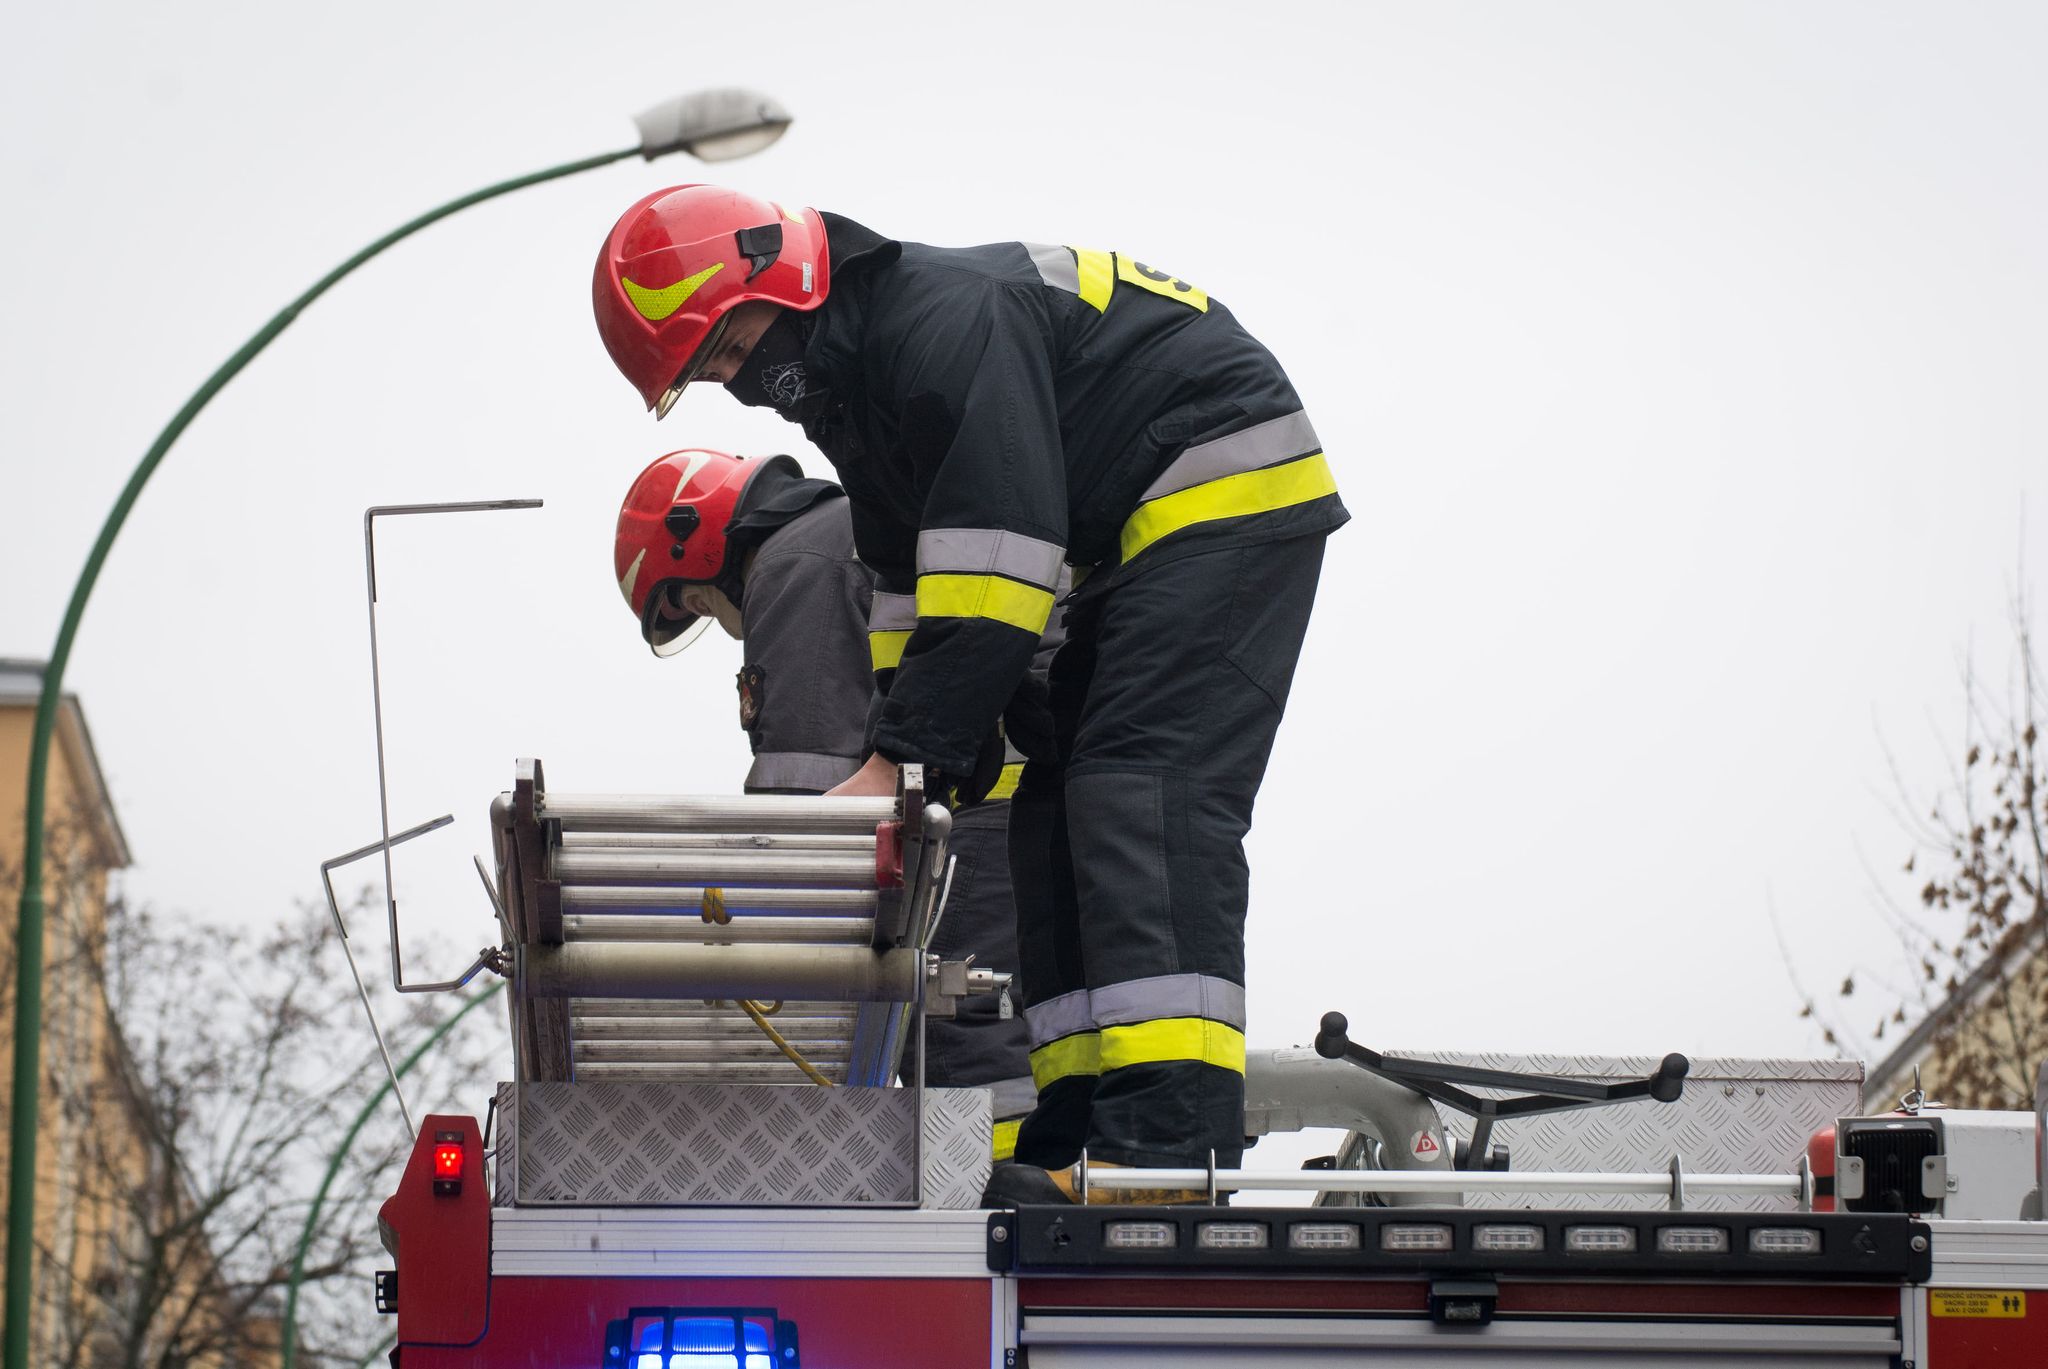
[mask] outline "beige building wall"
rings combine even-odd
[[[39,1251],[30,1355],[36,1365],[105,1364],[125,1350],[125,1328],[110,1322],[106,1308],[123,1290],[137,1242],[146,1238],[126,1199],[154,1164],[97,956],[106,930],[109,876],[129,864],[129,855],[79,702],[67,695],[54,732],[46,799],[42,1081],[38,1118],[36,1231]],[[23,851],[27,769],[42,678],[41,663],[0,659],[0,865],[12,875],[0,900],[0,1041],[11,1081],[19,873]],[[199,1249],[175,1263],[191,1280],[173,1291],[172,1302],[187,1305],[207,1260]],[[272,1345],[232,1364],[208,1363],[202,1369],[261,1369],[281,1361]],[[0,1091],[0,1174],[8,1161],[7,1091]],[[201,1298],[202,1317],[212,1300]]]
[[[2014,1067],[1998,1073],[2012,1097],[1996,1100],[1960,1095],[1954,1083],[1956,1057],[1962,1053],[1981,1060],[2038,1062],[2048,1055],[2048,948],[2039,928],[2017,927],[2003,952],[1979,967],[1871,1070],[1864,1096],[1866,1110],[1883,1111],[1893,1108],[1914,1083],[1915,1070],[1928,1097],[1960,1106],[2032,1106],[2031,1092]],[[2001,995],[2001,973],[2007,991]]]
[[[60,1364],[118,1228],[121,1216],[109,1185],[95,1182],[88,1147],[103,1156],[108,1135],[133,1135],[129,1117],[107,1118],[102,1107],[77,1101],[107,1098],[107,1064],[113,1044],[110,1018],[98,973],[85,949],[99,945],[105,922],[108,875],[128,863],[128,854],[77,700],[65,698],[56,724],[46,793],[45,900],[42,1067],[45,1084],[38,1112],[36,1233],[39,1248],[55,1257],[38,1260],[31,1345],[37,1363]],[[27,769],[42,675],[39,664],[0,660],[0,862],[10,874],[0,922],[0,1030],[11,1080],[19,877],[23,857]],[[9,1124],[0,1123],[0,1168],[9,1160]],[[59,1078],[83,1087],[56,1089],[49,1085]],[[0,1119],[12,1100],[0,1092]]]

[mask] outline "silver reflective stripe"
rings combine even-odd
[[[1243,987],[1222,978],[1193,974],[1178,974],[1129,981],[1090,991],[1091,1013],[1101,1026],[1125,1025],[1169,1018],[1198,1017],[1222,1023],[1242,1031],[1245,1024],[1245,993]]]
[[[764,752],[756,755],[745,781],[745,786],[749,791],[766,789],[803,790],[821,793],[839,784],[860,769],[860,759],[827,754],[794,752]]]
[[[927,529],[919,534],[916,557],[918,574],[998,574],[1049,590],[1058,584],[1065,548],[1015,532],[992,529]]]
[[[1144,491],[1139,502],[1149,501],[1209,481],[1258,469],[1320,450],[1320,443],[1304,411],[1297,411],[1186,449]]]
[[[1015,745],[1005,732],[1004,737],[1004,765],[1024,764],[1028,759]]]
[[[876,591],[873,596],[868,625],[870,632],[915,630],[918,624],[915,596]]]
[[[1079,295],[1079,279],[1075,254],[1067,246],[1024,243],[1024,247],[1038,271],[1044,284],[1074,294]]]
[[[1086,990],[1077,990],[1025,1009],[1025,1016],[1032,1046],[1036,1048],[1068,1036],[1097,1029],[1090,1011],[1090,993]]]
[[[985,1086],[990,1092],[993,1119],[999,1121],[1019,1118],[1031,1112],[1036,1105],[1037,1089],[1033,1079],[1029,1074],[995,1081]]]

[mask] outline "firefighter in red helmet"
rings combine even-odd
[[[607,350],[658,418],[665,416],[686,387],[723,356],[729,369],[752,350],[765,327],[783,308],[805,312],[822,306],[829,289],[829,262],[822,218],[813,210],[790,211],[764,200],[712,186],[683,186],[642,199],[615,230],[596,277],[597,322]]]
[[[819,794],[859,770],[874,689],[868,640],[873,574],[856,558],[847,503],[837,485],[805,477],[790,456],[749,459],[702,449],[665,454],[637,476],[620,509],[614,545],[614,573],[645,639],[658,656],[674,655],[714,620],[742,643],[743,665],[738,674],[738,718],[754,753],[744,787],[750,793]],[[1016,931],[1006,852],[1007,798],[1022,768],[1018,756],[986,803],[957,814],[953,830],[954,888],[931,950],[948,959],[971,957],[984,968],[1014,968]],[[934,1086],[988,1089],[995,1121],[994,1159],[1008,1160],[1020,1122],[1035,1100],[1023,1019],[1002,1015],[997,1001],[982,995],[962,1003],[956,1016],[927,1027],[926,1075]]]
[[[1050,729],[1018,740],[1029,760],[1013,803],[1009,838],[1037,1106],[1017,1141],[1018,1168],[992,1185],[996,1197],[1047,1198],[1085,1146],[1092,1162],[1174,1167],[1237,1163],[1243,1143],[1245,836],[1305,634],[1327,535],[1348,520],[1314,429],[1283,369],[1222,304],[1189,282],[1122,253],[1019,241],[952,249],[890,239],[843,217],[703,185],[650,194],[619,219],[599,254],[592,291],[600,330],[612,358],[658,415],[697,379],[796,422],[834,464],[849,497],[859,557],[877,572],[872,651],[882,692],[867,764],[835,793],[884,793],[908,760],[962,785],[983,768],[990,734],[1018,694],[1068,566],[1077,589],[1065,598],[1067,639],[1050,667]]]

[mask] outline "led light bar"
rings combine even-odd
[[[1659,1227],[1657,1234],[1657,1247],[1660,1252],[1674,1254],[1722,1254],[1728,1252],[1730,1245],[1728,1229],[1720,1227],[1682,1226]]]
[[[1778,1256],[1818,1255],[1822,1249],[1821,1233],[1817,1228],[1795,1227],[1759,1227],[1749,1230],[1747,1248],[1752,1254]]]
[[[1451,1251],[1454,1246],[1453,1228],[1449,1225],[1440,1223],[1391,1223],[1382,1226],[1380,1232],[1380,1248],[1385,1251],[1404,1252]]]
[[[1207,1249],[1250,1250],[1267,1248],[1269,1244],[1269,1229],[1265,1223],[1253,1222],[1204,1222],[1197,1225],[1197,1246]]]
[[[1634,1227],[1598,1225],[1573,1225],[1565,1229],[1565,1249],[1572,1253],[1609,1254],[1632,1252],[1637,1249],[1637,1233]]]
[[[1473,1229],[1472,1242],[1474,1250],[1494,1252],[1541,1252],[1545,1245],[1543,1227],[1531,1224],[1480,1224]]]
[[[1341,1222],[1298,1222],[1290,1225],[1288,1241],[1289,1249],[1306,1251],[1356,1250],[1361,1248],[1360,1228],[1356,1224]]]
[[[1178,1230],[1175,1224],[1162,1221],[1115,1221],[1107,1224],[1104,1230],[1104,1243],[1110,1249],[1169,1249],[1177,1246]]]
[[[992,1218],[988,1246],[990,1269],[1026,1271],[1170,1266],[1210,1272],[1221,1269],[1409,1276],[1426,1269],[1435,1281],[1549,1273],[1568,1277],[1666,1275],[1697,1278],[1704,1273],[1788,1281],[1843,1280],[1862,1284],[1925,1283],[1932,1274],[1931,1232],[1903,1214],[1542,1211],[1534,1209],[1474,1213],[1425,1209],[1360,1209],[1348,1211],[1192,1206],[1173,1211],[1135,1206],[1102,1208],[1094,1219],[1062,1209],[1057,1220]]]

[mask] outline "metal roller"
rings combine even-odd
[[[819,798],[803,796],[729,796],[687,797],[602,794],[575,796],[536,795],[536,808],[539,818],[559,822],[564,833],[593,831],[654,832],[868,833],[871,837],[877,825],[897,817],[894,798]]]
[[[563,833],[559,845],[565,849],[608,847],[643,849],[716,849],[801,851],[844,854],[859,852],[872,853],[876,843],[872,832],[856,835],[828,833],[760,834],[734,833],[584,831]]]
[[[620,849],[582,850],[571,848],[556,852],[550,874],[564,884],[641,884],[671,882],[722,885],[731,882],[758,884],[789,884],[812,887],[875,888],[876,871],[873,857],[852,854],[800,855],[771,851],[651,851]]]
[[[526,994],[534,999],[604,997],[697,999],[712,998],[772,999],[791,995],[866,1002],[909,1002],[919,993],[920,954],[905,947],[880,953],[861,947],[818,946],[712,945],[585,942],[555,946],[535,945],[525,951]]]
[[[695,1051],[674,1041],[578,1041],[575,1045],[575,1064],[644,1064],[648,1066],[705,1064],[712,1066],[729,1062],[738,1066],[766,1066],[789,1060],[769,1037],[757,1037],[752,1041],[714,1041]],[[820,1071],[827,1066],[845,1066],[849,1048],[843,1042],[838,1049],[820,1046],[803,1048],[803,1057]]]
[[[678,1021],[704,1019],[744,1019],[744,1015],[728,1000],[594,999],[577,998],[571,1001],[570,1010],[579,1018],[652,1017]],[[785,1001],[773,1019],[777,1021],[828,1019],[839,1021],[850,1020],[856,1016],[856,1010],[841,1002],[824,1001],[808,1002]]]
[[[779,1068],[768,1065],[738,1069],[722,1065],[701,1063],[595,1062],[579,1063],[575,1069],[575,1081],[646,1081],[773,1085],[811,1088],[818,1086],[802,1074],[794,1064],[784,1061]],[[845,1077],[841,1066],[830,1066],[821,1068],[822,1073],[838,1082]]]
[[[699,1042],[765,1040],[755,1023],[737,1008],[729,1008],[730,1021],[716,1021],[700,1019],[674,1021],[649,1017],[574,1017],[571,1024],[572,1038],[579,1043],[608,1040]],[[813,1043],[825,1046],[850,1043],[854,1023],[850,1016],[791,1020],[780,1012],[767,1019],[777,1032],[794,1044]]]
[[[725,887],[721,891],[728,910],[758,910],[783,914],[812,914],[874,917],[878,896],[871,890],[847,889],[790,889]],[[703,906],[703,886],[636,887],[626,886],[568,886],[561,890],[561,904],[564,914],[645,912],[656,913],[683,911],[694,914]]]
[[[748,943],[869,945],[873,930],[873,918],[791,918],[742,914],[723,924],[705,923],[699,918],[649,916],[568,914],[563,918],[566,941],[649,942],[686,942],[708,944],[741,944]]]

